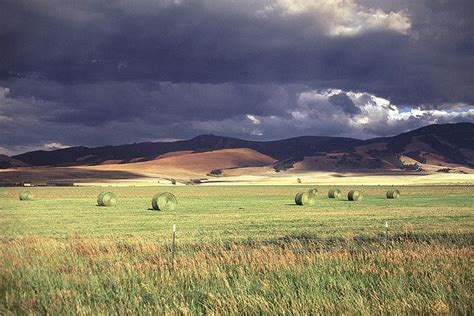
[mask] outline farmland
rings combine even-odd
[[[470,186],[400,186],[402,198],[388,201],[384,196],[389,186],[340,186],[344,199],[327,199],[328,186],[318,186],[320,193],[315,206],[296,206],[293,199],[296,192],[310,188],[306,186],[228,186],[115,187],[106,189],[116,193],[117,207],[96,207],[97,195],[104,189],[96,187],[48,188],[37,187],[28,189],[34,194],[34,201],[18,201],[19,188],[0,188],[1,261],[0,266],[0,310],[1,314],[34,313],[69,314],[106,312],[112,309],[120,313],[280,313],[284,310],[295,313],[336,313],[426,312],[470,313],[472,306],[474,223],[474,188]],[[178,196],[179,206],[175,211],[161,212],[150,210],[152,196],[163,189]],[[347,192],[354,188],[364,193],[364,199],[356,202],[346,201]],[[177,224],[177,253],[170,253],[171,231],[173,224]],[[385,221],[390,225],[386,236]]]

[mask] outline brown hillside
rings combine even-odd
[[[96,166],[89,166],[83,168],[95,170],[114,170],[138,173],[146,175],[167,175],[177,177],[205,176],[209,172],[214,169],[222,169],[265,166],[271,164],[276,161],[270,157],[248,148],[239,148],[235,149],[227,149],[198,153],[183,153],[179,155],[166,156],[163,158],[159,157],[155,159],[143,162],[120,164],[111,164]]]

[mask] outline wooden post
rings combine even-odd
[[[386,220],[385,227],[385,262],[387,268],[388,262],[388,223]]]
[[[173,224],[172,231],[172,237],[171,252],[171,268],[174,272],[175,268],[175,261],[176,243],[176,226],[177,225]]]
[[[171,249],[173,254],[175,253],[176,249],[176,224],[173,224],[172,235],[172,247]]]

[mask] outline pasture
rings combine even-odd
[[[113,207],[96,207],[97,195],[104,189],[99,187],[28,188],[34,195],[33,201],[19,201],[18,194],[24,188],[0,188],[0,313],[5,314],[31,313],[70,314],[93,314],[114,311],[121,314],[192,313],[263,313],[267,314],[300,313],[470,313],[473,299],[474,191],[473,186],[398,186],[402,194],[399,199],[386,199],[386,191],[393,188],[388,186],[337,186],[342,192],[342,199],[328,199],[327,191],[335,186],[318,186],[319,195],[314,206],[296,206],[294,200],[295,193],[311,188],[307,185],[289,186],[211,186],[111,187],[106,189],[117,196],[117,205]],[[171,192],[178,198],[179,208],[169,211],[153,211],[151,205],[152,196],[161,191]],[[347,201],[347,193],[354,188],[365,194],[362,201]],[[177,252],[170,251],[172,225],[177,225]]]

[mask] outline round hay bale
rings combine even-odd
[[[105,207],[111,206],[115,206],[117,202],[117,199],[115,194],[111,192],[101,192],[98,197],[97,202],[98,205],[101,206],[107,206]]]
[[[303,199],[302,201],[303,193],[305,192],[298,192],[295,196],[295,203],[298,205],[303,205]]]
[[[24,201],[34,200],[33,199],[33,194],[29,191],[21,191],[19,194],[19,200]]]
[[[295,197],[295,203],[298,205],[315,205],[316,203],[316,197],[318,193],[317,189],[310,189],[310,190],[297,193]]]
[[[97,205],[101,206],[103,197],[103,196],[108,192],[105,191],[101,192],[98,196],[97,201]]]
[[[398,190],[391,190],[387,191],[386,195],[387,199],[398,199],[400,196],[400,191]]]
[[[152,206],[154,210],[163,211],[172,211],[176,209],[178,204],[176,197],[172,194],[168,192],[162,192],[155,195],[152,200]]]
[[[338,189],[332,189],[328,191],[328,198],[337,198],[337,199],[341,198],[342,194],[340,190]]]
[[[348,200],[351,201],[359,201],[363,199],[363,194],[359,191],[355,190],[351,190],[348,194]]]

